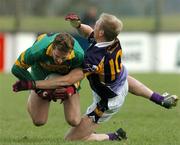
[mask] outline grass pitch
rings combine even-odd
[[[16,31],[27,32],[56,32],[60,31],[67,32],[72,32],[76,31],[70,26],[70,24],[65,21],[63,16],[57,17],[41,17],[25,16],[20,18],[20,23],[18,28],[16,28],[16,23],[17,23],[14,17],[12,16],[6,17],[8,16],[0,16],[0,31],[3,32],[12,32]],[[156,22],[155,18],[150,16],[148,17],[141,17],[135,16],[137,17],[126,16],[122,16],[121,15],[120,20],[121,18],[124,24],[123,31],[140,31],[155,32],[156,28]],[[160,20],[160,26],[158,31],[169,31],[167,32],[173,31],[175,32],[180,31],[180,26],[179,28],[180,23],[180,19],[177,18],[180,17],[180,15],[170,15],[168,16],[162,16]]]
[[[45,126],[41,127],[34,127],[26,110],[26,104],[28,92],[12,93],[11,85],[17,80],[13,76],[9,74],[5,74],[1,73],[0,76],[0,145],[69,145],[105,145],[111,145],[179,145],[180,141],[180,120],[179,122],[180,114],[180,105],[171,110],[165,109],[149,101],[139,97],[134,96],[130,94],[128,95],[123,107],[121,111],[114,116],[110,121],[101,125],[97,132],[101,133],[104,132],[110,132],[115,130],[120,127],[124,128],[127,132],[128,136],[128,141],[122,142],[112,142],[108,141],[98,142],[86,142],[80,141],[72,142],[64,141],[63,138],[65,133],[69,127],[64,119],[62,106],[58,103],[52,103],[50,109],[49,114],[49,118],[48,122]],[[180,74],[133,74],[134,77],[140,80],[154,90],[163,93],[164,91],[168,91],[174,94],[180,95]],[[85,112],[86,108],[91,102],[91,92],[88,85],[88,83],[85,79],[82,84],[81,97],[81,102],[82,114]]]

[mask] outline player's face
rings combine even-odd
[[[102,40],[102,38],[104,34],[104,31],[100,29],[101,21],[101,19],[97,20],[95,25],[94,28],[94,37],[97,42],[103,41]]]
[[[97,41],[99,38],[99,30],[100,24],[100,20],[96,21],[96,23],[94,27],[94,37]]]
[[[70,54],[70,52],[67,53],[59,50],[57,49],[53,49],[53,53],[52,51],[54,61],[56,64],[60,64],[64,62],[64,60],[65,62],[67,58]]]

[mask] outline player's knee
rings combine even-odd
[[[78,118],[72,118],[67,120],[68,124],[72,126],[73,127],[75,127],[79,125],[80,123],[80,119]]]
[[[46,121],[42,120],[33,120],[33,124],[38,127],[42,126],[46,124]]]
[[[64,140],[69,141],[71,141],[78,140],[76,139],[72,136],[69,134],[67,134],[64,138]]]
[[[68,136],[66,136],[65,135],[64,140],[69,141],[73,140]]]

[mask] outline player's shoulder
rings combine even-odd
[[[45,33],[41,32],[43,33],[39,33],[38,32],[36,41],[40,41],[44,39],[49,39],[56,38],[54,37],[60,33],[55,33],[53,32],[49,33]]]
[[[42,33],[44,34],[40,34],[37,38],[37,41],[33,44],[32,48],[34,49],[35,48],[40,48],[38,49],[46,48],[53,42],[55,38],[59,33]]]
[[[74,38],[74,45],[73,49],[75,53],[75,54],[79,56],[80,54],[80,56],[84,56],[84,50],[83,49],[77,40]]]

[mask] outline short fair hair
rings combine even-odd
[[[114,40],[121,31],[123,27],[123,25],[122,21],[115,16],[110,14],[104,13],[102,13],[99,18],[100,24],[100,30],[101,28],[104,32],[104,36],[107,41],[111,41]]]

